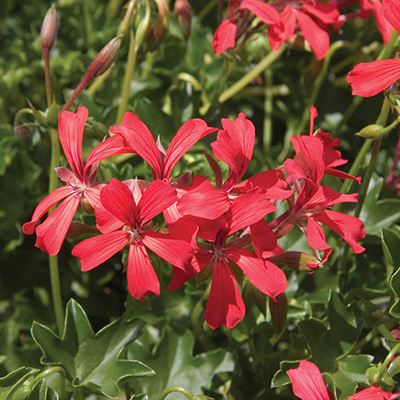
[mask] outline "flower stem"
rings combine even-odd
[[[118,109],[117,116],[115,124],[118,125],[121,121],[125,112],[127,107],[130,90],[130,86],[134,72],[135,67],[137,58],[137,52],[135,44],[135,38],[134,34],[132,30],[130,30],[130,37],[128,53],[128,60],[124,77],[121,96],[121,100]]]
[[[43,48],[43,54],[45,66],[45,80],[46,92],[47,104],[49,108],[52,102],[51,79],[50,76],[49,55],[49,49],[47,48]]]
[[[251,70],[239,80],[229,88],[222,92],[218,99],[219,103],[223,103],[238,93],[248,85],[252,81],[260,75],[278,59],[286,49],[286,45],[282,44],[279,50],[271,52],[264,58]]]
[[[49,256],[49,263],[51,287],[54,308],[58,332],[61,337],[63,330],[64,313],[61,294],[61,289],[58,266],[58,255],[54,256]],[[60,153],[60,148],[58,134],[57,130],[53,128],[50,128],[51,148],[51,158],[49,176],[49,194],[53,192],[58,186],[58,178],[54,169],[59,165]],[[49,215],[55,208],[54,206],[49,212]]]
[[[189,400],[195,400],[196,396],[194,395],[188,390],[180,386],[171,386],[166,388],[165,388],[158,397],[158,400],[164,400],[169,394],[174,393],[179,393],[183,395]]]

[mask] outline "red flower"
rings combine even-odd
[[[213,330],[222,324],[230,329],[243,319],[245,312],[245,307],[237,286],[235,279],[241,282],[243,271],[251,283],[258,287],[260,291],[274,298],[285,291],[287,284],[285,273],[271,262],[262,260],[253,252],[242,248],[240,239],[228,241],[229,236],[250,225],[256,225],[256,243],[268,241],[269,237],[258,224],[268,212],[271,212],[271,206],[260,189],[241,195],[233,202],[228,212],[213,221],[196,218],[196,222],[205,235],[204,239],[211,243],[200,243],[200,248],[195,254],[190,265],[186,265],[184,270],[173,269],[173,279],[168,289],[173,291],[195,275],[201,272],[203,276],[212,276],[212,284],[204,318]],[[274,248],[276,244],[276,238],[271,231],[273,244],[269,247]],[[239,269],[231,267],[230,262],[234,263]]]
[[[186,242],[151,230],[148,224],[152,219],[174,203],[176,199],[176,192],[165,182],[156,180],[146,188],[142,196],[140,189],[136,187],[133,194],[126,185],[113,178],[109,184],[101,190],[101,201],[105,209],[125,225],[122,230],[118,230],[84,240],[73,248],[72,255],[80,259],[83,271],[91,270],[104,262],[129,244],[129,249],[127,271],[129,292],[135,299],[141,299],[151,293],[159,295],[160,291],[159,281],[150,261],[146,247],[171,264],[179,268],[184,268],[184,265],[192,255],[193,251],[190,245]]]
[[[287,373],[292,383],[293,393],[302,400],[331,400],[321,374],[321,373],[316,365],[306,360],[301,360],[298,368],[288,370]],[[364,389],[349,397],[348,400],[389,400],[391,397],[391,393],[382,391],[380,388],[374,387],[369,387],[371,388]]]
[[[170,180],[172,169],[182,156],[196,143],[203,137],[217,130],[207,126],[206,122],[200,119],[193,119],[188,121],[182,125],[171,142],[167,151],[165,151],[161,144],[155,142],[151,133],[145,124],[133,113],[126,112],[119,126],[111,127],[110,131],[123,137],[134,152],[143,158],[152,168],[153,174],[155,179],[163,179]]]
[[[276,233],[278,238],[289,232],[297,224],[306,234],[309,245],[316,250],[324,250],[323,262],[327,258],[332,249],[326,243],[324,231],[318,222],[324,224],[337,233],[350,245],[356,254],[366,250],[356,242],[366,237],[362,221],[355,217],[334,211],[328,210],[332,205],[343,202],[357,202],[357,194],[342,194],[324,185],[319,187],[325,170],[324,153],[324,144],[318,137],[298,135],[296,144],[298,153],[302,155],[301,162],[289,159],[284,162],[284,166],[289,175],[293,180],[293,184],[298,195],[296,200],[289,210],[282,215],[275,221]]]
[[[34,234],[35,226],[43,215],[56,203],[63,200],[59,206],[49,215],[45,221],[36,228],[37,240],[35,246],[51,255],[57,255],[68,231],[78,206],[93,208],[100,206],[100,190],[104,183],[96,183],[95,181],[98,163],[105,158],[130,151],[127,147],[123,138],[116,136],[109,138],[96,147],[89,155],[85,163],[82,159],[82,143],[84,127],[89,111],[84,107],[80,107],[76,113],[65,111],[59,115],[59,138],[66,157],[72,170],[63,167],[57,168],[57,174],[61,180],[65,182],[66,186],[58,188],[42,200],[36,208],[30,222],[25,223],[22,228],[25,234]]]
[[[400,60],[396,59],[389,59],[387,60],[378,60],[367,63],[358,63],[348,75],[347,79],[352,87],[352,94],[363,97],[371,97],[387,89],[398,80],[400,79]],[[395,28],[397,32],[400,32],[400,22],[397,17],[400,11],[400,6],[396,0],[384,0],[381,7],[381,13],[386,20]]]

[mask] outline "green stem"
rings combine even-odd
[[[179,393],[183,395],[189,400],[195,400],[196,396],[194,395],[188,390],[180,386],[170,386],[163,390],[159,396],[158,395],[158,400],[164,400],[169,394],[174,393]]]
[[[192,311],[191,316],[191,320],[193,327],[193,332],[195,337],[197,341],[201,343],[205,350],[209,351],[215,349],[215,345],[210,338],[204,331],[203,326],[203,315],[204,311],[203,302],[209,295],[211,287],[211,283],[210,283],[200,299],[195,306]]]
[[[217,5],[218,1],[219,0],[210,0],[210,2],[209,0],[200,12],[199,12],[197,17],[198,21],[202,21],[213,8]]]
[[[46,92],[47,104],[50,108],[52,101],[51,80],[50,76],[49,55],[49,49],[47,48],[43,48],[43,55],[45,66],[45,80]]]
[[[53,374],[59,374],[61,382],[59,396],[60,394],[60,400],[62,400],[66,399],[65,385],[65,381],[66,377],[65,370],[61,367],[56,366],[48,369],[42,372],[36,376],[30,384],[30,389],[31,387],[32,389],[36,382]]]
[[[219,103],[223,103],[238,93],[248,85],[252,81],[260,75],[277,60],[279,59],[282,54],[286,49],[286,45],[282,44],[279,50],[271,52],[264,58],[251,70],[239,80],[229,88],[222,92],[218,99]]]
[[[366,154],[373,141],[373,146],[369,163],[365,174],[363,178],[357,205],[354,215],[357,219],[360,215],[365,201],[368,189],[370,183],[377,159],[380,147],[382,142],[382,137],[374,141],[370,139],[366,140],[355,161],[350,171],[350,175],[356,175],[362,163],[365,159]],[[390,108],[391,104],[389,100],[385,98],[381,111],[376,121],[377,125],[385,126]],[[338,270],[340,274],[344,274],[345,270],[346,262],[350,254],[350,248],[348,248],[343,253],[338,266]],[[352,181],[346,182],[342,185],[342,193],[346,193],[350,186]]]
[[[270,149],[272,140],[272,124],[273,102],[273,75],[271,70],[267,69],[264,74],[265,82],[264,112],[263,137],[263,147],[264,153],[268,153]]]
[[[392,349],[386,357],[381,367],[380,368],[379,374],[376,380],[377,384],[378,383],[380,382],[390,363],[395,355],[399,352],[400,348],[400,343],[399,343]]]
[[[103,74],[96,78],[88,88],[86,91],[88,95],[93,96],[97,91],[104,83],[112,72],[112,68],[111,68],[108,70]]]
[[[58,266],[58,257],[57,256],[49,256],[49,263],[51,287],[52,293],[53,303],[56,319],[58,333],[61,337],[63,330],[64,312],[63,308]],[[51,158],[49,176],[49,194],[53,192],[58,186],[58,178],[54,169],[59,165],[60,153],[60,148],[58,134],[57,130],[50,128],[51,148]],[[54,206],[49,212],[49,215],[55,208]]]
[[[121,99],[118,109],[116,121],[116,126],[120,123],[122,119],[127,107],[130,90],[130,86],[132,79],[136,63],[137,55],[137,51],[135,48],[135,39],[134,34],[132,30],[130,30],[130,37],[128,55],[128,60],[123,82],[122,90]]]

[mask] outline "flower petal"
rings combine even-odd
[[[163,179],[163,162],[159,150],[151,133],[145,124],[135,114],[128,112],[126,112],[119,126],[114,126],[110,127],[110,132],[117,134],[122,135],[132,150],[144,159],[152,168],[158,179]]]
[[[400,33],[400,22],[398,17],[400,14],[400,4],[395,0],[384,0],[382,3],[381,10],[380,10],[383,17],[395,28],[398,33]]]
[[[128,286],[131,296],[139,300],[152,293],[158,296],[160,295],[160,286],[158,278],[151,263],[147,252],[145,246],[135,243],[131,243],[129,250],[127,272]]]
[[[82,158],[82,145],[83,133],[88,114],[87,108],[83,107],[79,107],[77,113],[65,111],[59,114],[59,123],[58,127],[59,133],[59,137],[64,153],[73,172],[77,178],[83,182],[83,176],[84,166]]]
[[[309,14],[320,20],[322,22],[326,24],[331,24],[336,23],[340,15],[340,14],[336,7],[328,3],[316,2],[312,3],[306,2],[304,4],[304,8],[307,12]]]
[[[279,22],[279,13],[275,8],[270,5],[259,0],[245,0],[240,4],[239,9],[246,9],[250,11],[258,17],[260,18],[263,23],[268,24],[274,24]]]
[[[235,46],[236,25],[228,19],[222,22],[218,27],[215,32],[212,40],[212,44],[214,49],[214,53],[218,55],[229,48],[234,48]]]
[[[42,216],[55,204],[66,197],[72,195],[75,191],[70,187],[64,186],[56,189],[42,200],[37,206],[34,211],[31,221],[26,223],[22,227],[23,233],[27,235],[34,234],[35,226]]]
[[[297,10],[296,12],[300,27],[305,39],[309,43],[317,58],[319,60],[323,59],[327,54],[329,49],[330,41],[328,33],[316,24],[311,17],[304,12]]]
[[[198,118],[197,119],[193,119],[186,122],[181,126],[171,142],[167,150],[164,161],[164,178],[169,178],[174,166],[185,153],[196,143],[205,136],[217,130],[216,128],[208,127],[207,123]]]
[[[287,373],[292,383],[293,389],[293,393],[302,400],[329,400],[329,396],[324,382],[321,373],[316,365],[306,360],[302,360],[300,363],[298,368],[288,370]]]
[[[161,180],[157,179],[150,184],[144,192],[138,204],[141,226],[162,212],[175,203],[176,199],[176,190],[171,187],[172,186]]]
[[[211,287],[210,293],[205,312],[205,319],[211,328],[215,329],[221,325],[225,325],[229,329],[233,328],[236,325],[242,320],[245,314],[245,306],[242,298],[240,294],[232,272],[227,262],[221,259],[219,260],[215,260]]]
[[[232,248],[234,247],[226,249],[226,253],[227,257],[240,267],[247,277],[250,282],[254,285],[262,292],[273,298],[285,291],[287,286],[287,281],[285,273],[277,266],[271,262],[259,259],[254,253],[249,250],[240,248]]]
[[[392,393],[388,392],[384,392],[383,390],[378,387],[370,387],[359,392],[348,398],[348,400],[387,400],[391,399]]]
[[[103,263],[125,247],[128,243],[130,239],[130,232],[121,230],[97,236],[84,240],[74,247],[72,251],[72,255],[80,260],[82,267],[82,271],[88,271]]]
[[[80,199],[80,195],[71,195],[66,198],[47,218],[45,221],[36,228],[36,232],[37,238],[35,246],[52,256],[57,255],[65,238],[74,216],[79,205]]]
[[[188,242],[181,239],[175,239],[169,235],[165,235],[157,232],[149,231],[145,231],[141,233],[142,243],[156,254],[169,263],[179,268],[184,269],[186,264],[191,258],[193,254],[193,249]]]
[[[352,71],[349,72],[347,79],[352,87],[352,94],[357,96],[368,97],[374,96],[379,93],[387,89],[391,85],[400,79],[400,60],[396,59],[388,59],[386,60],[378,60],[367,63],[360,63],[355,66]]]
[[[261,258],[264,252],[268,252],[274,250],[277,245],[277,240],[275,235],[272,229],[268,225],[264,219],[261,220],[254,224],[250,226],[251,237],[254,249],[257,255]]]
[[[133,228],[139,223],[138,208],[133,197],[133,195],[129,188],[123,183],[114,178],[113,178],[108,185],[102,188],[100,195],[101,201],[105,209],[126,225]]]

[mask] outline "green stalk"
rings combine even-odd
[[[58,264],[58,255],[53,256],[49,256],[49,264],[51,288],[53,301],[53,305],[55,313],[58,333],[61,337],[63,330],[64,313],[61,294],[61,289]],[[60,148],[58,134],[57,130],[53,128],[50,128],[51,148],[51,158],[49,176],[49,194],[53,192],[58,186],[58,178],[54,169],[59,166],[60,152]],[[49,212],[49,216],[55,208],[54,207]]]
[[[382,142],[382,138],[375,140],[367,139],[359,153],[349,173],[354,176],[358,171],[363,161],[365,160],[365,156],[373,141],[373,146],[369,163],[365,174],[363,178],[357,205],[354,215],[357,219],[360,215],[365,201],[368,189],[376,163],[380,147]],[[390,99],[385,98],[379,115],[376,121],[377,125],[385,126],[391,106]],[[345,270],[346,262],[350,254],[350,248],[348,247],[343,253],[338,266],[338,270],[340,274],[344,274]],[[346,181],[342,186],[341,193],[346,193],[345,189],[350,189],[351,182]]]
[[[270,149],[272,140],[272,124],[273,102],[273,76],[272,71],[267,69],[264,74],[265,82],[264,112],[263,135],[263,147],[264,153],[268,153]]]
[[[122,90],[121,99],[118,109],[117,116],[115,124],[118,125],[121,121],[125,112],[127,107],[130,90],[130,84],[132,80],[137,58],[137,50],[135,44],[135,39],[133,31],[131,29],[130,33],[130,37],[128,55],[128,60],[123,82]]]
[[[265,57],[251,70],[239,80],[229,88],[222,92],[218,99],[219,103],[223,103],[238,93],[248,85],[252,81],[260,75],[277,60],[278,60],[287,47],[285,43],[283,43],[278,51],[272,51]]]
[[[189,400],[195,400],[196,396],[194,395],[188,390],[180,386],[170,386],[163,390],[160,395],[159,394],[158,400],[164,400],[169,394],[174,393],[178,393],[183,395]]]

